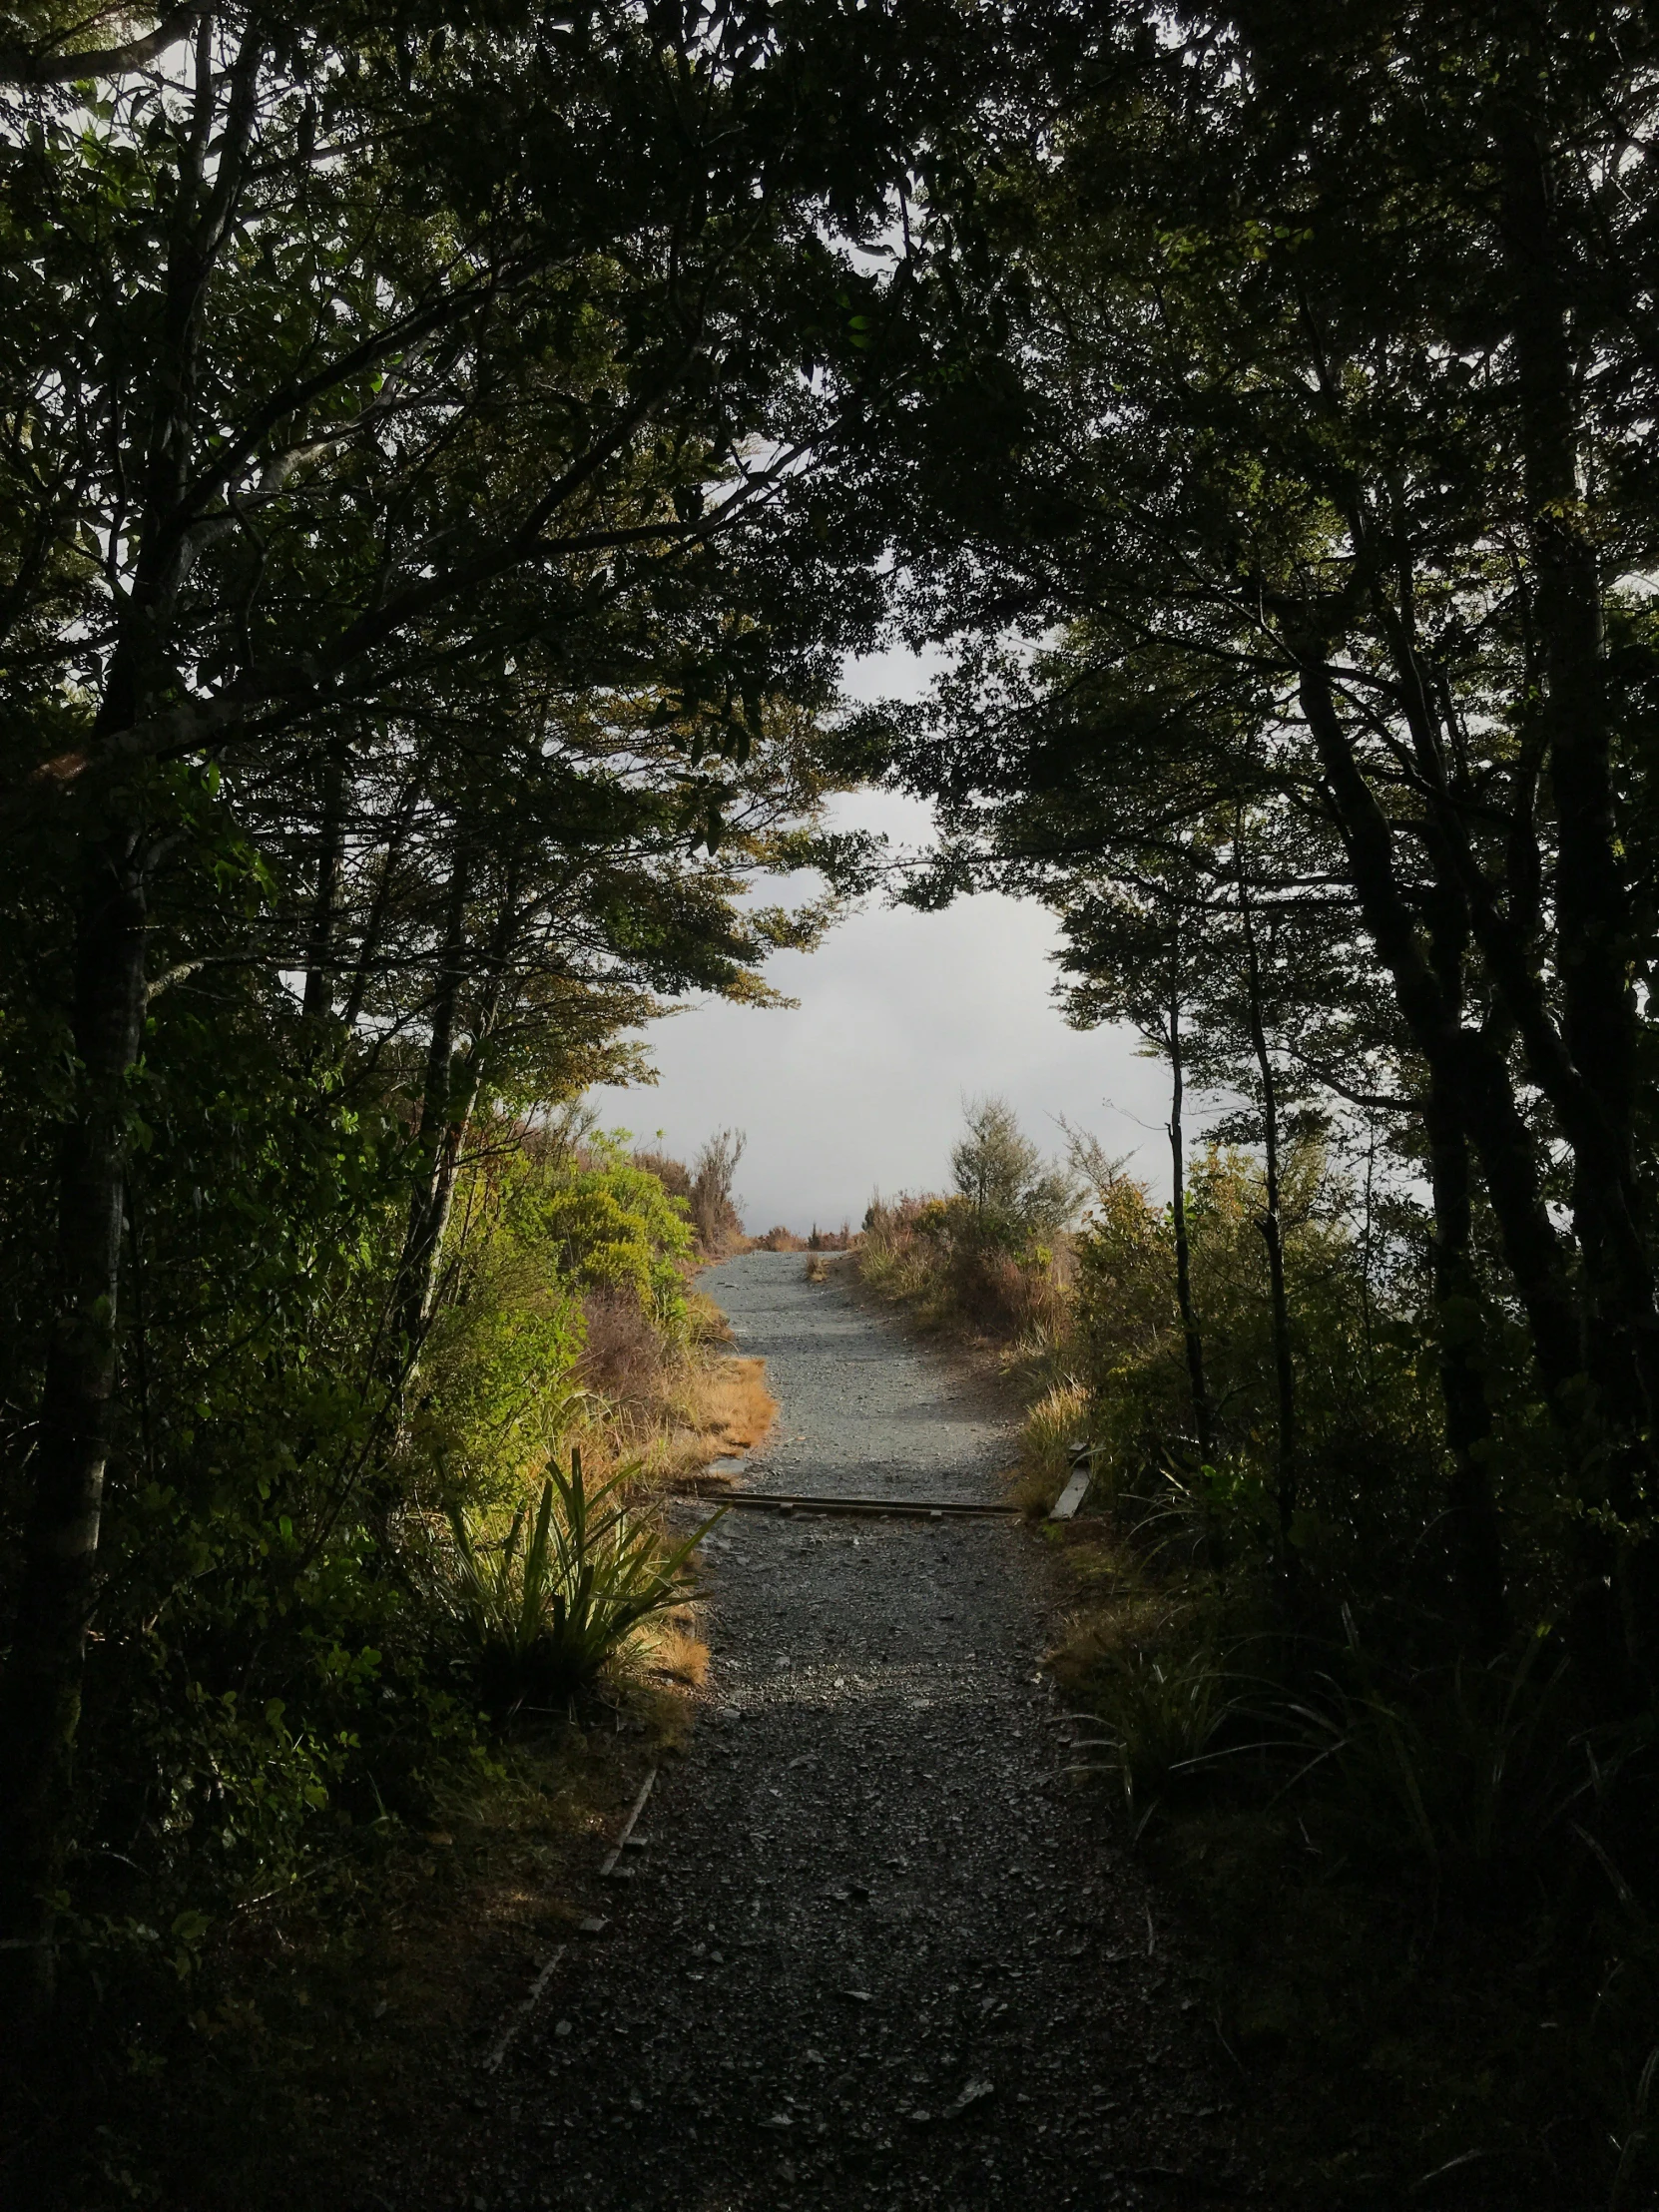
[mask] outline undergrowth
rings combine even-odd
[[[92,1653],[81,1755],[84,1843],[70,1864],[57,1924],[60,2002],[0,2132],[0,2197],[32,2208],[287,2204],[257,2142],[264,2128],[303,2164],[353,2135],[329,2081],[346,2064],[371,2104],[397,2032],[417,2072],[495,1996],[502,1943],[537,1942],[561,1918],[566,1882],[635,1766],[618,1747],[674,1742],[707,1659],[696,1625],[691,1540],[663,1535],[664,1492],[717,1457],[758,1443],[776,1412],[759,1360],[733,1358],[725,1318],[696,1288],[699,1189],[718,1249],[734,1146],[680,1176],[574,1115],[549,1128],[498,1125],[460,1175],[439,1271],[441,1294],[417,1362],[375,1415],[341,1382],[374,1309],[335,1308],[338,1340],[314,1348],[314,1422],[278,1424],[270,1409],[289,1380],[255,1366],[199,1387],[195,1431],[167,1439],[173,1482],[143,1485],[126,1461],[114,1486],[109,1555],[118,1564]],[[220,1467],[235,1467],[237,1502],[183,1550],[177,1486],[207,1497]],[[103,2133],[85,2140],[80,2087],[95,2081]],[[174,2155],[180,2130],[213,2148],[200,2162]]]
[[[1651,1723],[1594,1721],[1556,1638],[1537,1634],[1491,1660],[1402,1658],[1349,1622],[1333,1637],[1291,1633],[1249,1578],[1208,1564],[1201,1533],[1173,1545],[1155,1510],[1118,1500],[1048,1532],[1063,1558],[1074,1606],[1050,1663],[1073,1715],[1064,1762],[1076,1787],[1106,1791],[1123,1839],[1184,1902],[1226,2062],[1244,2068],[1256,2142],[1279,2204],[1317,2209],[1429,2201],[1466,2207],[1651,2205],[1659,2175],[1649,2115],[1659,2037],[1659,1928],[1645,1899],[1653,1783]]]
[[[418,1823],[385,1818],[352,1830],[314,1858],[306,1884],[250,1904],[230,1924],[186,1940],[165,1932],[143,1952],[102,1953],[97,1984],[71,1980],[53,2047],[77,2084],[74,2110],[37,2085],[8,2104],[8,2202],[46,2212],[291,2212],[295,2206],[421,2201],[433,2186],[447,2203],[484,2149],[469,2098],[474,2066],[554,1947],[585,1940],[576,1899],[649,1765],[675,1756],[691,1724],[684,1686],[706,1656],[691,1619],[658,1623],[599,1684],[553,1722],[459,1752],[433,1766]]]
[[[1514,1320],[1496,1302],[1481,1316],[1491,1434],[1484,1451],[1502,1517],[1509,1630],[1494,1640],[1476,1634],[1447,1518],[1451,1487],[1439,1392],[1440,1323],[1426,1305],[1428,1226],[1409,1196],[1348,1181],[1317,1126],[1298,1131],[1280,1154],[1278,1199],[1295,1394],[1294,1468],[1288,1488],[1259,1159],[1216,1145],[1194,1165],[1185,1196],[1193,1329],[1202,1341],[1203,1421],[1179,1297],[1174,1219],[1086,1142],[1071,1149],[1089,1198],[1081,1222],[1057,1223],[1058,1180],[1005,1116],[978,1110],[956,1155],[953,1192],[872,1205],[856,1264],[867,1291],[993,1363],[1024,1404],[1013,1496],[1033,1519],[1046,1515],[1082,1454],[1093,1485],[1081,1518],[1043,1528],[1065,1563],[1072,1613],[1049,1662],[1071,1716],[1063,1762],[1075,1787],[1103,1792],[1119,1834],[1185,1902],[1209,1984],[1221,2063],[1244,2069],[1270,2202],[1303,2212],[1412,2204],[1596,2212],[1659,2203],[1659,1903],[1651,1844],[1659,1812],[1659,1731],[1646,1695],[1613,1698],[1587,1663],[1562,1552],[1560,1433],[1540,1416]]]

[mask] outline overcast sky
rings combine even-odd
[[[775,956],[767,974],[799,1007],[765,1011],[704,999],[649,1029],[647,1044],[661,1076],[656,1088],[602,1089],[591,1094],[607,1121],[687,1159],[713,1130],[736,1126],[748,1135],[736,1186],[748,1229],[856,1226],[871,1195],[942,1188],[964,1098],[995,1094],[1009,1100],[1031,1137],[1050,1150],[1062,1144],[1056,1116],[1096,1133],[1113,1154],[1135,1153],[1131,1171],[1167,1194],[1165,1074],[1127,1030],[1072,1031],[1052,1001],[1054,923],[1033,903],[986,893],[932,915],[891,908],[875,898],[843,920],[817,953]],[[895,845],[915,845],[930,833],[929,810],[893,795],[868,792],[835,803],[835,825],[885,830]],[[852,696],[894,696],[919,689],[922,674],[906,656],[883,656],[847,673]]]

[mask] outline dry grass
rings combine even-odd
[[[670,1196],[683,1201],[693,1226],[699,1256],[702,1261],[716,1260],[755,1248],[744,1232],[733,1198],[732,1179],[745,1144],[740,1132],[722,1131],[705,1143],[692,1167],[656,1149],[638,1149],[632,1154],[633,1166],[657,1177]],[[789,1249],[793,1246],[773,1246],[761,1241],[765,1249]],[[789,1236],[788,1231],[773,1231],[769,1234]]]
[[[1072,1238],[1062,1231],[1054,1238],[1041,1264],[1022,1263],[1010,1252],[953,1239],[945,1232],[949,1218],[946,1200],[902,1195],[890,1203],[874,1202],[869,1210],[854,1262],[861,1281],[881,1302],[905,1306],[918,1327],[971,1343],[999,1348],[1010,1365],[1034,1372],[1049,1367],[1069,1331],[1075,1266]]]
[[[777,1226],[751,1241],[751,1249],[775,1252],[797,1252],[808,1249],[807,1241],[785,1227]]]
[[[585,1302],[586,1340],[577,1371],[583,1385],[597,1392],[635,1428],[643,1417],[648,1422],[661,1404],[674,1362],[661,1334],[630,1290],[601,1290],[590,1293]]]
[[[656,1177],[670,1196],[689,1203],[692,1195],[692,1179],[690,1171],[683,1162],[654,1148],[641,1148],[632,1153],[632,1164],[637,1168]]]
[[[671,1402],[665,1403],[658,1424],[633,1450],[649,1486],[669,1486],[701,1474],[716,1459],[753,1449],[768,1433],[779,1408],[765,1382],[765,1360],[703,1354],[691,1356],[678,1372]]]
[[[694,1346],[699,1349],[730,1345],[736,1341],[729,1319],[721,1308],[705,1294],[691,1290],[687,1295],[691,1338]]]
[[[699,1379],[700,1417],[697,1424],[699,1434],[708,1440],[707,1458],[754,1448],[767,1436],[777,1415],[778,1405],[766,1384],[764,1359],[728,1357],[704,1364]]]
[[[811,1283],[822,1284],[835,1277],[848,1284],[855,1286],[858,1282],[856,1252],[828,1246],[822,1249],[807,1247],[808,1257],[804,1278]]]
[[[1045,1660],[1047,1668],[1067,1693],[1083,1693],[1092,1688],[1102,1668],[1117,1659],[1157,1648],[1169,1635],[1179,1616],[1167,1595],[1126,1586],[1117,1596],[1093,1600],[1069,1612],[1060,1638]]]
[[[637,1653],[649,1676],[693,1689],[702,1687],[707,1679],[710,1660],[710,1648],[695,1631],[695,1612],[689,1608],[681,1614],[654,1622],[637,1640]]]
[[[1045,1513],[1052,1507],[1069,1476],[1073,1459],[1072,1446],[1086,1437],[1090,1400],[1086,1385],[1072,1378],[1053,1384],[1028,1408],[1021,1426],[1019,1445],[1019,1476],[1009,1497],[1029,1515]]]
[[[580,1368],[581,1382],[596,1393],[595,1411],[574,1438],[594,1472],[606,1472],[625,1459],[637,1460],[649,1484],[673,1481],[699,1471],[716,1458],[755,1447],[769,1431],[778,1408],[764,1381],[765,1361],[727,1356],[719,1348],[734,1341],[726,1317],[705,1295],[690,1293],[691,1325],[688,1343],[677,1348],[666,1343],[632,1297],[598,1292],[588,1302],[588,1337]]]
[[[1123,1663],[1160,1655],[1189,1641],[1198,1610],[1192,1591],[1181,1582],[1164,1577],[1107,1521],[1093,1519],[1048,1528],[1070,1596],[1059,1637],[1044,1657],[1044,1665],[1069,1698],[1086,1706],[1094,1705],[1101,1686]]]

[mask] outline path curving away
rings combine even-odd
[[[685,1759],[660,1777],[626,1881],[593,1890],[611,1930],[571,1953],[490,2089],[498,2151],[472,2202],[586,2212],[839,2212],[846,2207],[1194,2207],[1233,2195],[1225,2063],[1137,1878],[1111,1843],[1103,1812],[1062,1778],[1053,1699],[1036,1664],[1052,1627],[1047,1556],[1031,1532],[1009,1523],[730,1514],[711,1543],[706,1629],[713,1651],[707,1710]],[[829,1283],[810,1285],[801,1255],[754,1254],[720,1265],[703,1282],[730,1314],[742,1353],[765,1356],[781,1419],[744,1480],[759,1489],[992,1499],[1012,1448],[1007,1422],[953,1367]]]

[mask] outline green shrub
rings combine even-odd
[[[1223,1753],[1226,1738],[1248,1712],[1243,1681],[1210,1645],[1160,1651],[1137,1648],[1103,1657],[1090,1692],[1103,1733],[1102,1742],[1132,1813],[1139,1803],[1195,1779]]]
[[[483,1700],[498,1715],[539,1700],[560,1698],[587,1683],[642,1622],[683,1602],[691,1590],[685,1567],[693,1551],[722,1516],[724,1507],[681,1543],[664,1552],[655,1525],[631,1513],[625,1499],[637,1469],[624,1467],[589,1492],[579,1450],[572,1450],[569,1475],[552,1462],[532,1522],[527,1503],[520,1503],[505,1538],[493,1548],[457,1506],[447,1513],[452,1543],[435,1579],[436,1592],[474,1662]]]
[[[953,1242],[1022,1253],[1045,1240],[1051,1240],[1072,1216],[1080,1191],[1072,1177],[1045,1160],[1039,1150],[1020,1130],[1014,1114],[1005,1102],[993,1097],[972,1102],[966,1109],[966,1129],[950,1153],[957,1196],[944,1204],[953,1211]]]
[[[1601,1752],[1577,1724],[1567,1663],[1535,1637],[1519,1653],[1482,1664],[1467,1658],[1387,1684],[1354,1641],[1314,1695],[1286,1701],[1294,1743],[1309,1756],[1297,1779],[1312,1789],[1353,1849],[1372,1856],[1415,1860],[1438,1877],[1488,1878],[1505,1869],[1525,1870],[1561,1843],[1570,1819],[1594,1803],[1627,1750],[1604,1737]]]

